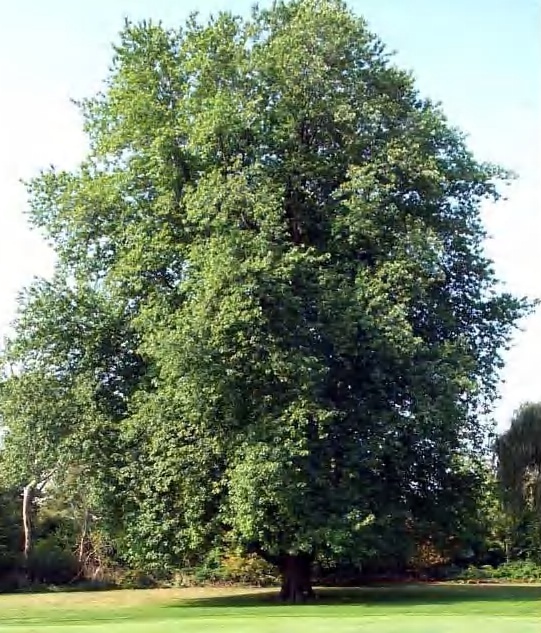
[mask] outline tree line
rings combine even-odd
[[[245,19],[225,12],[203,24],[194,17],[178,30],[149,22],[124,24],[102,92],[79,103],[90,150],[77,169],[66,171],[50,168],[27,183],[30,222],[54,248],[58,259],[52,279],[38,279],[22,292],[13,333],[3,349],[0,411],[5,431],[0,459],[4,493],[3,552],[22,551],[22,567],[30,567],[39,542],[50,540],[59,551],[76,551],[76,569],[92,557],[157,575],[196,565],[217,550],[257,556],[280,571],[283,599],[297,602],[311,598],[314,566],[381,561],[410,561],[423,543],[441,553],[471,545],[473,534],[487,534],[485,509],[499,506],[486,491],[499,489],[487,468],[492,428],[486,420],[496,396],[503,352],[519,319],[534,307],[531,302],[502,291],[483,246],[486,235],[480,217],[480,204],[497,199],[509,175],[498,166],[478,162],[438,106],[418,93],[412,75],[396,67],[381,41],[341,1],[296,0],[256,9]],[[509,492],[536,472],[519,431],[498,442]]]

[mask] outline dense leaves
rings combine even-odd
[[[496,183],[507,175],[496,167],[478,163],[437,106],[419,96],[411,76],[393,65],[380,41],[342,3],[332,0],[303,0],[255,10],[249,20],[222,13],[204,26],[192,18],[184,28],[169,31],[151,23],[125,25],[103,93],[81,103],[91,150],[80,168],[71,172],[49,171],[29,183],[31,220],[53,244],[59,257],[55,281],[37,283],[22,300],[16,333],[6,356],[16,369],[5,381],[2,414],[9,429],[6,450],[20,460],[19,442],[36,442],[39,468],[79,466],[96,504],[128,559],[156,569],[173,566],[223,541],[236,543],[278,564],[286,572],[288,598],[310,592],[302,571],[318,556],[360,556],[374,533],[402,541],[421,530],[458,530],[481,479],[477,475],[488,429],[479,421],[494,401],[500,353],[528,304],[500,291],[491,264],[484,255],[480,204],[498,197]]]
[[[527,555],[541,561],[541,405],[537,403],[525,403],[514,413],[509,429],[497,439],[496,446],[499,476],[502,487],[504,508],[509,518],[511,546],[521,555]]]
[[[496,447],[499,460],[500,479],[509,492],[509,501],[519,507],[525,504],[541,512],[541,403],[525,403],[517,410],[512,418],[510,428],[498,438]]]

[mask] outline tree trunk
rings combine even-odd
[[[31,516],[32,512],[32,505],[37,493],[40,493],[49,480],[52,475],[52,472],[43,477],[42,481],[35,479],[33,480],[26,485],[23,490],[22,517],[24,536],[24,542],[23,555],[26,563],[33,545],[32,530],[32,520]]]
[[[32,536],[31,513],[32,505],[36,483],[35,480],[24,487],[23,494],[22,516],[24,533],[24,546],[23,553],[25,561],[27,560],[32,546]]]
[[[282,579],[282,584],[280,593],[280,597],[283,601],[295,604],[304,603],[315,597],[311,582],[312,562],[312,558],[305,554],[299,554],[297,555],[287,555],[283,556],[280,562],[279,567]]]
[[[78,555],[78,561],[80,566],[82,566],[84,560],[85,548],[88,531],[90,517],[90,513],[87,507],[85,507],[82,523]]]

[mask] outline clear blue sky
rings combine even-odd
[[[397,62],[415,72],[422,93],[442,102],[450,120],[470,134],[470,144],[480,158],[499,162],[519,173],[520,179],[509,191],[508,200],[484,209],[486,224],[493,239],[486,245],[499,274],[513,292],[541,297],[540,129],[541,113],[540,41],[541,9],[539,0],[355,0],[349,6],[366,17],[372,27],[397,54]],[[5,332],[14,312],[16,291],[36,274],[49,274],[53,259],[39,238],[28,231],[23,215],[25,199],[19,180],[52,163],[66,168],[75,165],[86,149],[78,116],[68,99],[88,95],[97,90],[110,62],[110,46],[122,24],[123,17],[161,19],[168,25],[175,26],[197,7],[203,15],[223,9],[245,14],[252,3],[244,0],[214,1],[168,0],[3,0],[0,4],[0,181],[1,201],[0,224],[0,334]],[[541,312],[524,322],[524,331],[516,336],[513,350],[508,355],[497,419],[504,426],[514,408],[525,399],[541,399],[541,383],[537,362],[541,355]]]

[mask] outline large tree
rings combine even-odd
[[[102,438],[90,424],[83,425],[91,441],[71,442],[74,447],[104,442],[99,464],[107,473],[95,485],[115,492],[108,497],[126,551],[137,563],[164,568],[227,539],[276,563],[283,574],[282,596],[295,602],[311,595],[310,568],[316,557],[353,555],[369,541],[412,534],[413,526],[439,530],[464,503],[463,491],[475,489],[476,466],[488,428],[479,421],[494,400],[501,350],[528,304],[500,291],[493,269],[483,250],[484,233],[479,210],[483,200],[498,198],[497,183],[507,175],[494,166],[477,162],[438,107],[418,94],[411,75],[394,66],[380,41],[340,1],[301,0],[256,10],[248,20],[222,13],[204,25],[193,19],[176,31],[149,23],[125,24],[103,92],[81,103],[90,150],[79,170],[46,172],[29,184],[31,220],[56,247],[59,275],[75,304],[19,350],[21,358],[35,353],[42,371],[65,381],[84,375],[88,402],[100,400],[98,429],[109,429]],[[89,291],[107,311],[77,309]],[[111,322],[127,342],[95,347],[96,341],[111,341]],[[20,322],[37,309],[36,302],[22,302]],[[40,354],[41,346],[53,344],[55,354]]]

